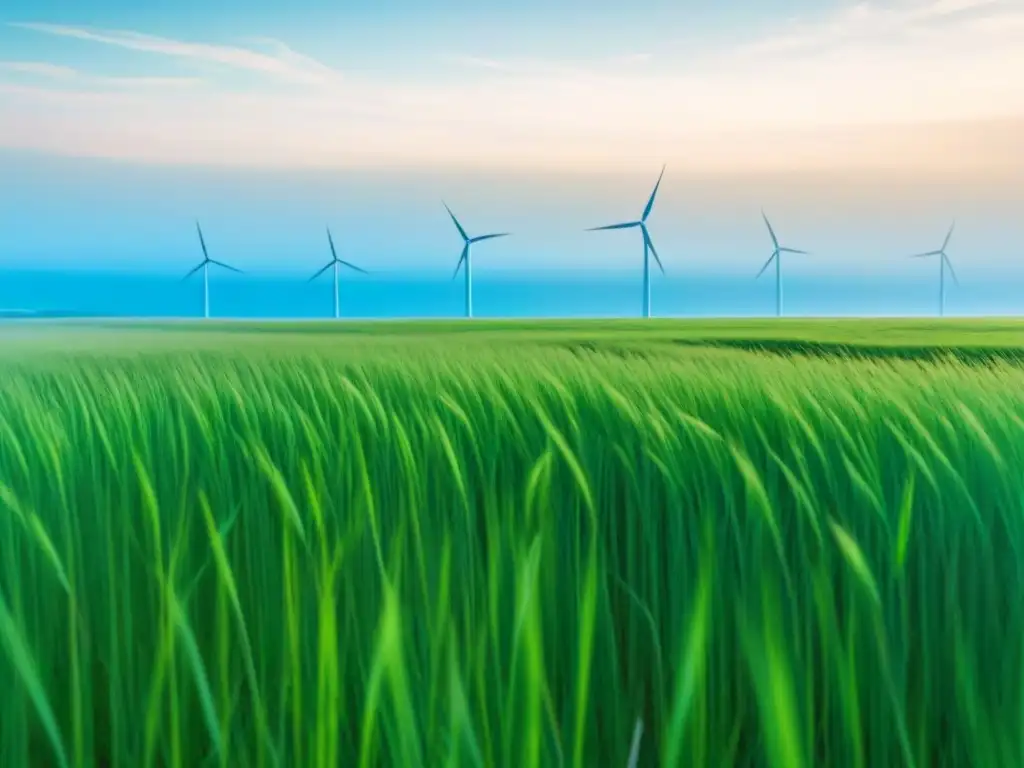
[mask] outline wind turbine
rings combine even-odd
[[[209,268],[211,264],[242,274],[242,271],[234,267],[222,262],[210,259],[208,253],[204,238],[198,221],[196,221],[196,227],[203,253],[204,259],[183,277],[183,281],[186,280],[201,269],[203,270],[204,292],[204,318],[209,318]]]
[[[456,278],[463,262],[465,262],[465,309],[467,318],[472,318],[472,277],[471,246],[476,243],[487,240],[507,236],[511,233],[500,233],[488,234],[470,238],[447,204],[442,201],[463,240],[464,245],[452,279]]]
[[[945,290],[945,269],[948,268],[955,283],[959,286],[959,282],[952,265],[945,251],[948,245],[955,226],[955,220],[951,226],[940,249],[924,253],[915,254],[910,258],[923,258],[935,256],[939,257],[940,270],[939,271],[939,316],[944,316]]]
[[[759,278],[774,261],[776,276],[776,313],[777,317],[782,317],[783,295],[782,286],[781,253],[802,254],[807,255],[809,252],[781,246],[775,233],[766,215],[762,209],[762,215],[767,227],[773,243],[773,250],[772,254],[758,273],[755,279]]]
[[[312,276],[309,280],[310,283],[333,266],[334,294],[334,319],[340,318],[339,294],[339,277],[340,267],[344,266],[361,273],[368,274],[367,271],[349,262],[339,259],[337,255],[329,227],[327,229],[327,235],[332,256],[332,259]]]
[[[651,239],[646,224],[647,219],[651,212],[665,169],[664,165],[640,219],[635,221],[606,226],[591,228],[585,231],[597,231],[639,228],[642,234],[644,250],[643,271],[643,317],[650,318],[651,314],[649,254],[653,255],[662,273],[665,272],[662,264]]]

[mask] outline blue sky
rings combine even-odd
[[[305,268],[321,259],[324,224],[331,223],[347,250],[379,269],[448,269],[458,255],[458,238],[439,203],[443,196],[471,231],[511,230],[518,236],[495,243],[477,267],[629,269],[639,262],[634,233],[584,234],[582,228],[637,217],[663,162],[669,165],[650,228],[668,269],[743,274],[762,262],[767,238],[758,214],[762,205],[792,245],[814,251],[806,270],[835,274],[916,270],[900,254],[937,247],[954,216],[959,224],[950,252],[964,273],[1017,269],[1024,255],[1024,90],[1016,73],[1024,70],[1024,0],[902,0],[886,3],[764,2],[750,5],[685,2],[541,2],[327,3],[181,2],[155,11],[124,2],[34,2],[6,3],[0,13],[0,174],[13,181],[0,194],[0,263],[63,267],[175,268],[195,257],[192,219],[198,216],[222,257],[258,269]]]

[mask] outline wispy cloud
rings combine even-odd
[[[515,63],[491,58],[465,54],[441,54],[438,59],[467,67],[506,72],[514,72],[520,69]]]
[[[71,79],[79,75],[78,71],[72,68],[45,62],[25,61],[6,61],[0,63],[0,70],[11,72],[40,76],[55,79]]]
[[[469,54],[443,54],[440,59],[471,69],[477,69],[514,75],[556,77],[560,76],[583,77],[592,76],[614,72],[617,68],[634,66],[651,62],[654,57],[649,53],[628,53],[589,59],[585,61],[572,61],[530,58],[513,58],[499,59]]]
[[[0,73],[12,73],[50,81],[55,81],[68,86],[82,87],[113,88],[177,87],[194,85],[199,82],[199,78],[179,77],[113,76],[101,76],[88,74],[72,67],[37,61],[0,61]]]
[[[70,26],[39,23],[12,23],[11,26],[55,36],[70,38],[118,47],[133,51],[156,54],[236,68],[278,77],[308,85],[328,85],[337,81],[339,73],[326,65],[292,50],[281,42],[264,38],[257,42],[273,49],[274,53],[265,53],[244,47],[180,41],[132,31],[116,30],[95,30]]]
[[[135,32],[85,29],[47,24],[20,25],[25,29],[191,62],[243,70],[261,76],[266,86],[236,91],[215,73],[196,89],[75,89],[56,64],[47,72],[63,87],[0,87],[0,112],[18,118],[0,122],[0,145],[151,161],[305,166],[394,164],[501,165],[516,168],[584,168],[662,162],[703,170],[824,167],[991,168],[1024,163],[1024,91],[1012,73],[1024,71],[1024,0],[903,0],[895,4],[861,3],[827,15],[789,20],[757,39],[696,56],[691,49],[578,61],[542,57],[498,58],[465,53],[439,56],[464,70],[425,79],[438,60],[405,61],[409,76],[340,71],[275,40],[250,40],[238,45],[186,42]],[[21,62],[43,78],[46,62]]]
[[[490,74],[496,77],[500,76],[504,83],[514,78],[567,79],[575,79],[591,77],[598,73],[603,65],[606,70],[614,63],[612,59],[596,61],[581,61],[546,59],[531,57],[511,57],[499,59],[471,54],[451,54],[447,53],[437,57],[442,61],[458,65],[468,72]]]
[[[743,55],[776,54],[794,55],[833,52],[849,47],[862,48],[866,45],[876,47],[898,44],[925,44],[929,39],[947,41],[952,33],[957,37],[970,30],[975,22],[995,18],[1002,24],[1008,20],[1019,19],[1023,10],[1019,0],[931,0],[927,2],[908,2],[904,0],[890,5],[861,2],[846,7],[838,12],[823,18],[795,18],[771,36],[740,47],[736,53]],[[965,39],[968,45],[976,44],[977,38],[972,36]]]

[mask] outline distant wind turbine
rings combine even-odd
[[[463,240],[464,244],[461,254],[453,275],[453,280],[457,277],[459,270],[465,261],[465,310],[467,319],[472,317],[472,275],[471,246],[476,243],[491,239],[507,236],[511,233],[501,233],[487,234],[470,238],[447,204],[442,201]]]
[[[597,231],[639,228],[642,234],[644,250],[643,271],[643,317],[651,318],[650,278],[649,255],[653,255],[662,273],[665,271],[649,234],[646,223],[654,204],[655,198],[665,171],[664,165],[642,215],[640,220],[612,225],[590,228],[585,231]]]
[[[344,266],[361,273],[368,274],[367,271],[349,262],[339,259],[336,252],[331,233],[329,228],[327,228],[327,235],[332,256],[332,259],[312,276],[309,280],[310,283],[333,266],[334,296],[334,319],[340,318],[339,281],[340,266]]]
[[[948,245],[954,230],[955,224],[955,220],[951,226],[940,249],[924,253],[915,254],[910,258],[925,258],[934,256],[938,256],[940,265],[939,274],[939,316],[944,316],[945,292],[945,271],[947,266],[955,283],[959,286],[959,282],[951,262],[946,254],[945,250]]]
[[[806,255],[810,252],[780,246],[778,239],[766,215],[762,209],[762,215],[767,227],[773,243],[773,252],[758,273],[755,279],[759,278],[774,261],[776,276],[776,315],[781,318],[783,311],[783,298],[781,262],[781,253],[802,254]]]
[[[239,273],[243,271],[225,263],[209,258],[207,249],[200,225],[197,220],[196,227],[203,253],[204,259],[184,276],[182,280],[186,280],[201,269],[203,270],[204,293],[204,318],[209,318],[209,268],[211,264]]]

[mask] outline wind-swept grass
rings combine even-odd
[[[0,384],[0,756],[3,765],[192,766],[482,766],[705,765],[838,766],[1024,765],[1024,369],[1011,365],[797,358],[663,345],[646,357],[575,351],[554,345],[444,343],[425,339],[311,347],[235,348],[8,357]]]

